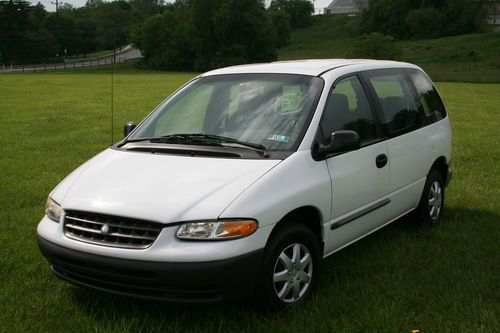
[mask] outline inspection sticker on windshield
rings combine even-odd
[[[286,143],[289,141],[289,136],[279,135],[270,135],[267,139],[267,140],[272,141],[276,141]]]

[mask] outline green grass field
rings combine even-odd
[[[500,33],[483,33],[449,37],[427,40],[411,40],[398,42],[403,52],[402,60],[414,63],[423,67],[435,81],[485,82],[500,83]],[[355,19],[341,18],[333,16],[315,17],[314,24],[310,27],[292,31],[291,44],[278,52],[280,60],[316,58],[346,58],[351,48],[354,37],[348,32],[353,30]]]
[[[446,101],[454,130],[453,180],[447,191],[447,205],[443,224],[436,228],[420,228],[403,219],[325,260],[320,289],[311,301],[296,310],[264,316],[243,305],[183,306],[135,301],[74,287],[52,276],[48,264],[38,251],[35,238],[37,224],[43,214],[43,207],[47,194],[71,171],[92,156],[110,145],[110,77],[105,68],[92,71],[0,75],[0,156],[0,305],[0,332],[61,332],[66,331],[129,332],[409,332],[416,328],[423,332],[493,332],[499,330],[500,278],[498,244],[500,237],[500,84],[438,83]],[[130,120],[138,121],[165,97],[196,74],[140,71],[127,66],[118,66],[115,78],[115,141],[120,140],[123,122]]]

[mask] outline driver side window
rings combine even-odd
[[[362,143],[378,138],[374,116],[363,88],[358,78],[354,75],[343,79],[333,86],[326,104],[320,125],[320,129],[323,136],[323,143],[328,144],[331,134],[336,131],[343,130],[352,130],[358,133]]]

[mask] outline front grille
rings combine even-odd
[[[144,249],[152,245],[162,230],[163,225],[159,223],[145,221],[115,216],[84,212],[68,211],[66,214],[64,224],[64,232],[67,237],[77,240],[90,243],[113,247],[136,249]]]

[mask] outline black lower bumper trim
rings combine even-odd
[[[119,295],[151,300],[190,303],[201,303],[240,299],[250,296],[254,289],[260,273],[263,255],[263,250],[255,251],[247,254],[221,261],[190,263],[171,263],[144,261],[116,258],[91,254],[62,247],[46,240],[38,235],[38,244],[41,251],[50,263],[52,271],[57,277],[75,284]]]

